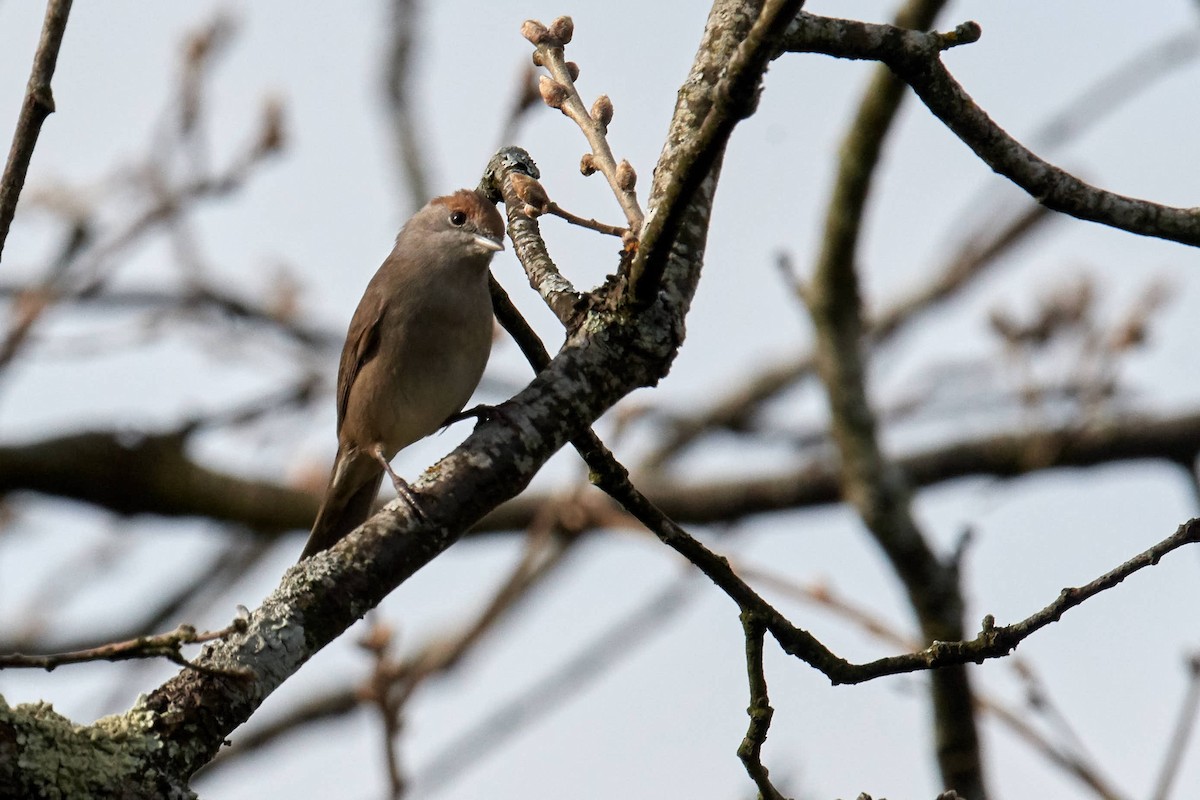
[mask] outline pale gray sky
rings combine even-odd
[[[186,31],[223,7],[239,21],[239,34],[212,80],[207,109],[215,161],[222,164],[253,132],[262,98],[277,95],[286,103],[288,146],[283,158],[265,165],[233,202],[212,204],[199,217],[201,246],[217,283],[252,295],[268,289],[281,261],[301,274],[305,314],[331,329],[341,329],[404,218],[378,95],[383,4],[110,2],[75,4],[54,81],[58,110],[45,126],[0,273],[4,280],[35,273],[48,251],[45,217],[28,202],[34,192],[93,184],[152,142]],[[752,795],[735,751],[747,724],[742,635],[733,604],[701,581],[674,621],[560,708],[460,775],[439,798],[727,798]],[[719,190],[704,276],[671,377],[635,400],[686,408],[808,340],[808,324],[775,272],[775,253],[786,248],[804,271],[811,259],[837,144],[871,65],[789,55],[772,66],[759,112],[735,132]],[[604,3],[467,2],[427,4],[416,89],[436,192],[474,184],[495,146],[502,115],[530,47],[517,33],[522,20],[572,14],[584,99],[607,92],[617,108],[609,139],[648,185],[672,106],[704,25],[705,3],[611,1]],[[1143,463],[1005,482],[963,481],[920,494],[917,512],[938,544],[949,548],[966,524],[978,530],[966,580],[973,621],[991,612],[1003,623],[1041,608],[1064,586],[1089,580],[1165,536],[1197,510],[1187,481],[1165,466]],[[1183,686],[1182,657],[1197,645],[1198,553],[1183,551],[1021,645],[1116,785],[1139,797],[1150,786]],[[1193,310],[1200,305],[1200,255],[1186,248],[1062,218],[875,366],[880,401],[898,397],[933,364],[1000,351],[988,338],[985,313],[999,301],[1028,312],[1030,297],[1087,271],[1100,277],[1107,309],[1124,309],[1153,276],[1168,278],[1173,294],[1154,347],[1132,358],[1125,374],[1147,409],[1192,407],[1200,400]],[[0,383],[0,440],[8,442],[107,424],[168,425],[180,415],[255,396],[293,374],[268,353],[206,345],[201,329],[87,358],[63,356],[67,343],[121,335],[106,317],[61,314],[42,329],[43,339]],[[595,635],[687,572],[657,542],[624,532],[588,542],[515,621],[498,631],[456,676],[421,692],[406,719],[402,760],[418,778],[441,749],[499,704],[566,661]],[[1015,1],[952,3],[939,28],[976,18],[984,38],[947,54],[947,65],[997,122],[1022,139],[1112,67],[1172,33],[1200,26],[1195,2]],[[776,717],[763,757],[804,796],[924,798],[940,791],[926,731],[926,700],[913,677],[833,689],[815,671],[774,651],[766,665]],[[60,608],[54,624],[75,633],[148,603],[210,550],[211,527],[193,522],[97,519],[83,508],[25,498],[0,547],[0,624],[13,627],[46,575],[62,575],[78,548],[114,537],[130,537],[129,560]],[[965,205],[1006,186],[918,103],[908,102],[872,201],[861,262],[871,297],[915,286],[964,228]],[[1176,70],[1078,140],[1047,155],[1103,187],[1176,205],[1197,205],[1200,63]],[[827,509],[755,519],[716,544],[738,561],[829,585],[899,624],[912,627],[896,583],[848,511]],[[207,800],[289,797],[379,797],[384,783],[377,720],[365,713],[295,738],[195,786]],[[409,645],[465,617],[516,557],[517,542],[490,540],[459,545],[389,597],[384,610]],[[0,691],[10,703],[44,699],[79,722],[126,708],[175,668],[93,665],[40,674],[0,673]],[[548,110],[529,119],[518,142],[532,153],[555,200],[580,214],[616,221],[620,214],[600,179],[578,176],[585,141],[567,120]],[[333,400],[323,416],[262,441],[210,436],[203,455],[224,468],[252,470],[282,480],[333,455]],[[990,722],[985,728],[989,771],[1000,798],[1088,796]],[[42,19],[40,3],[0,4],[0,137],[10,135]],[[355,630],[320,655],[266,703],[249,725],[273,718],[300,697],[367,672]],[[615,248],[548,221],[543,227],[560,266],[580,286],[594,285],[615,266]],[[237,603],[254,607],[302,546],[299,532],[198,625],[223,625]],[[819,612],[781,600],[792,617],[850,659],[872,658],[886,651]],[[561,338],[507,251],[493,270],[552,346]],[[140,249],[116,274],[127,285],[173,285],[168,249],[161,244]],[[412,476],[454,446],[465,427],[407,449],[396,466]],[[890,16],[890,2],[811,3],[810,10],[882,22]],[[979,667],[978,684],[1001,698],[1019,699],[1007,663]],[[490,374],[517,383],[528,375],[513,347],[499,346]],[[730,467],[717,445],[690,464],[697,475]],[[562,483],[580,473],[573,455],[561,455],[545,479]],[[1200,785],[1200,749],[1193,743],[1180,787]],[[749,471],[790,461],[783,448],[765,448]]]

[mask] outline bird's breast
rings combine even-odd
[[[480,381],[490,353],[493,327],[490,299],[485,293],[472,297],[459,296],[456,302],[440,302],[417,309],[410,319],[382,326],[379,347],[374,358],[364,365],[351,391],[348,403],[360,410],[357,419],[373,420],[372,430],[362,432],[383,444],[389,457],[402,448],[436,431],[448,417],[464,407]],[[372,442],[358,442],[360,446],[370,446]]]

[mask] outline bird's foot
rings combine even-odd
[[[413,493],[407,481],[396,473],[388,460],[383,454],[381,446],[377,445],[372,451],[373,456],[382,466],[389,477],[398,496],[402,497],[406,502],[419,522],[426,523],[428,519],[416,497]]]
[[[479,422],[486,422],[498,419],[507,420],[506,413],[501,405],[480,404],[468,409],[463,410],[449,416],[440,427],[444,429],[457,422],[470,418],[474,418]]]

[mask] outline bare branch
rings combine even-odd
[[[928,108],[994,170],[1008,178],[1048,208],[1079,218],[1135,233],[1196,246],[1200,245],[1200,213],[1196,209],[1170,207],[1098,189],[1038,157],[999,127],[962,88],[941,63],[940,54],[945,48],[978,40],[981,31],[976,23],[966,23],[950,34],[922,33],[886,26],[801,13],[789,35],[784,49],[794,52],[817,52],[839,57],[883,61],[915,91]]]
[[[1200,712],[1200,653],[1193,653],[1187,660],[1187,687],[1184,699],[1179,706],[1175,728],[1169,741],[1153,792],[1150,796],[1151,800],[1168,800],[1172,786],[1179,773],[1188,744],[1192,736],[1198,712]]]
[[[789,621],[736,574],[727,560],[711,551],[658,509],[621,474],[622,468],[609,456],[609,465],[601,463],[595,469],[597,483],[662,540],[694,564],[735,602],[743,612],[754,612],[787,653],[801,659],[826,675],[835,684],[862,683],[879,677],[982,661],[1007,655],[1023,640],[1091,597],[1118,584],[1135,572],[1157,563],[1167,554],[1186,545],[1200,541],[1200,518],[1180,526],[1176,533],[1083,587],[1064,589],[1057,600],[1024,621],[998,628],[989,616],[981,632],[973,641],[936,641],[923,650],[856,665],[836,655],[810,633]]]
[[[525,199],[518,194],[511,176],[518,175],[535,180],[541,175],[529,154],[514,148],[504,148],[491,160],[479,189],[503,199],[508,219],[508,234],[514,245],[514,250],[526,273],[530,284],[543,298],[548,306],[569,331],[577,322],[579,312],[586,307],[586,296],[578,291],[560,271],[548,253],[536,218],[530,214]],[[499,285],[492,279],[493,289]],[[498,191],[494,188],[489,192],[488,187],[500,187]]]
[[[867,355],[857,256],[863,212],[884,141],[904,95],[903,84],[883,68],[877,68],[839,150],[838,173],[825,216],[824,230],[811,281],[802,294],[814,324],[816,365],[828,399],[831,432],[837,447],[841,490],[887,557],[890,567],[901,581],[926,643],[963,637],[963,601],[954,564],[942,562],[914,518],[907,476],[880,447],[877,418],[866,389]],[[929,687],[934,721],[935,749],[944,786],[954,786],[972,799],[987,796],[968,673],[961,664],[932,672]],[[928,27],[944,4],[943,0],[908,0],[897,20],[899,24]]]
[[[1175,533],[1100,577],[1080,587],[1064,588],[1057,599],[1036,613],[1019,622],[1006,626],[996,627],[990,615],[985,617],[981,631],[974,640],[955,642],[936,642],[919,652],[882,659],[854,667],[851,671],[853,677],[846,682],[834,677],[835,683],[858,683],[888,674],[895,674],[983,660],[1003,656],[1017,647],[1020,642],[1039,630],[1059,620],[1066,612],[1098,594],[1114,587],[1136,572],[1158,563],[1165,555],[1187,545],[1200,542],[1200,519],[1194,519],[1179,526]]]
[[[629,297],[635,305],[644,307],[652,302],[659,289],[671,250],[693,195],[722,157],[725,146],[736,125],[756,111],[761,80],[767,65],[777,51],[790,24],[803,4],[803,0],[767,0],[753,25],[724,67],[724,74],[708,94],[704,117],[694,121],[696,127],[671,155],[672,165],[662,184],[656,183],[652,194],[650,220],[639,234],[642,244],[629,272]]]
[[[737,565],[740,573],[753,582],[828,611],[889,646],[906,650],[919,649],[920,643],[898,632],[896,625],[836,594],[824,585],[802,586],[789,579],[759,568]],[[976,692],[973,699],[979,709],[993,716],[1041,755],[1089,788],[1100,800],[1125,800],[1125,796],[1114,788],[1093,762],[1079,754],[1076,750],[1051,741],[1032,724],[1027,713],[1022,710],[1015,710],[984,694]],[[1031,674],[1030,668],[1017,656],[1011,656],[1008,662],[1024,679]]]
[[[181,653],[182,646],[207,642],[223,638],[232,632],[244,630],[246,625],[245,619],[239,619],[227,627],[218,631],[197,632],[193,626],[181,625],[172,632],[155,636],[145,636],[86,649],[48,655],[0,654],[0,669],[13,668],[35,668],[50,671],[64,665],[100,661],[119,661],[137,659],[164,658],[187,668],[230,677],[249,677],[253,675],[252,671],[245,669],[216,669],[208,665],[189,662]]]
[[[627,229],[603,223],[591,218],[583,218],[564,209],[551,200],[546,209],[546,213],[550,213],[563,219],[569,223],[607,235],[623,238],[631,232]]]
[[[622,164],[629,170],[628,162],[617,163],[607,140],[607,127],[612,115],[612,104],[605,95],[599,107],[595,105],[591,111],[586,108],[575,86],[579,68],[565,60],[564,49],[574,31],[570,17],[559,17],[548,28],[532,20],[525,23],[521,31],[535,47],[534,64],[546,68],[551,77],[542,76],[542,96],[548,105],[558,109],[578,126],[592,148],[592,164],[605,176],[635,235],[640,234],[644,215],[638,203],[633,183],[626,177],[622,180]]]
[[[0,495],[27,490],[91,503],[119,514],[147,513],[168,516],[198,516],[237,523],[268,537],[310,526],[319,500],[310,491],[214,471],[189,458],[171,433],[91,431],[25,444],[0,446]],[[1181,466],[1190,477],[1200,445],[1200,412],[1164,418],[1130,415],[1100,420],[1093,426],[1039,429],[947,442],[897,457],[896,463],[916,488],[974,475],[1015,477],[1057,467],[1083,467],[1141,459],[1157,459]],[[686,525],[731,522],[756,515],[837,503],[842,497],[836,469],[830,462],[818,462],[764,476],[688,482],[646,474],[636,480],[650,499],[670,517]],[[551,496],[528,492],[491,512],[473,528],[474,535],[524,530]],[[106,464],[118,464],[135,490],[121,492]]]
[[[196,608],[200,599],[218,597],[234,583],[261,563],[261,557],[270,549],[267,541],[251,541],[244,543],[234,543],[223,549],[208,563],[200,566],[191,578],[184,580],[170,592],[161,597],[139,617],[105,633],[53,639],[50,645],[42,644],[39,649],[72,650],[86,650],[96,647],[96,642],[131,639],[150,636],[170,623],[190,607]],[[24,630],[9,641],[0,641],[0,651],[35,649],[37,641],[46,642],[49,611],[58,610],[70,597],[63,587],[68,586],[76,592],[86,589],[90,579],[105,570],[112,561],[111,555],[97,548],[80,553],[80,557],[61,565],[58,580],[47,581],[39,594],[30,599],[20,616],[25,621]],[[88,572],[81,568],[80,562],[88,563],[91,568]]]
[[[40,131],[45,120],[56,108],[50,85],[73,0],[49,0],[38,47],[35,53],[32,70],[3,175],[0,179],[0,254],[3,251]]]
[[[413,71],[413,51],[419,25],[417,0],[389,0],[387,55],[383,71],[384,89],[396,164],[404,176],[403,185],[408,204],[413,210],[422,207],[430,197],[426,148],[423,144],[418,123],[419,115],[414,109],[410,94]]]
[[[121,514],[154,513],[166,516],[199,516],[234,522],[275,535],[283,531],[308,528],[315,517],[318,499],[310,493],[261,481],[243,479],[217,472],[195,462],[186,454],[186,432],[150,434],[96,430],[27,444],[0,447],[0,494],[22,488],[82,500]]]
[[[864,334],[866,347],[878,348],[888,344],[901,332],[924,318],[981,276],[1016,244],[1044,224],[1050,215],[1049,209],[1035,204],[999,224],[991,217],[988,229],[968,238],[949,258],[930,281],[908,295],[889,304],[867,320]],[[815,356],[809,351],[779,363],[764,367],[707,409],[695,414],[668,418],[665,440],[643,459],[641,469],[652,470],[660,468],[707,432],[719,429],[738,431],[749,430],[754,416],[764,403],[815,372]]]
[[[94,288],[61,291],[53,299],[60,306],[69,304],[120,311],[176,311],[186,314],[198,314],[202,311],[210,311],[237,323],[246,323],[272,330],[304,347],[331,349],[341,344],[344,334],[313,326],[300,319],[277,314],[271,308],[217,286],[192,283],[178,291],[153,288],[127,288],[99,291]],[[13,283],[0,283],[0,298],[17,298],[40,290]]]
[[[764,624],[750,612],[742,612],[741,616],[744,632],[750,699],[747,711],[750,721],[746,734],[737,752],[747,772],[758,788],[760,800],[786,800],[769,780],[769,774],[761,759],[761,749],[766,740],[774,710],[770,707],[763,662],[763,646],[766,629]]]

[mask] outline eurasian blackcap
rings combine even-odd
[[[331,477],[301,560],[330,547],[367,518],[386,470],[399,493],[412,500],[406,484],[392,471],[389,462],[399,450],[439,429],[466,404],[479,382],[489,356],[493,331],[488,271],[492,255],[503,248],[504,221],[495,206],[475,191],[463,190],[432,200],[402,227],[392,251],[371,280],[351,320],[338,371],[337,392],[338,450]]]

